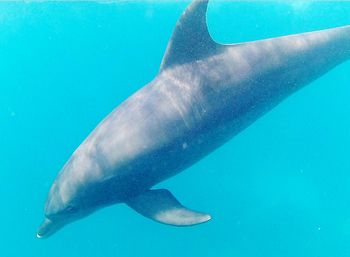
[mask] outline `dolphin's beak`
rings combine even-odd
[[[46,238],[50,236],[56,232],[62,227],[63,227],[63,224],[61,223],[54,222],[47,218],[46,217],[43,223],[39,228],[37,234],[37,238]]]

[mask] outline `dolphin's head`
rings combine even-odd
[[[45,217],[44,221],[38,230],[37,235],[38,238],[46,238],[50,236],[67,224],[82,218],[92,213],[97,207],[92,203],[86,201],[90,198],[86,196],[86,190],[87,180],[84,185],[81,174],[85,174],[87,172],[86,168],[79,167],[73,157],[65,166],[62,170],[52,186],[49,193],[45,209]]]
[[[71,193],[64,191],[68,189],[61,183],[57,183],[57,180],[52,187],[50,191],[46,205],[45,212],[45,218],[37,233],[37,238],[46,238],[50,236],[56,232],[65,225],[83,217],[87,215],[88,211],[80,204],[74,201],[74,194],[69,194]]]
[[[39,228],[37,233],[37,237],[40,238],[47,238],[55,233],[59,230],[64,226],[89,214],[81,211],[72,206],[68,206],[67,208],[54,215],[44,215],[46,216],[42,224]]]
[[[37,235],[38,238],[46,238],[50,236],[67,224],[72,222],[86,215],[86,211],[79,206],[72,203],[68,203],[64,204],[59,196],[55,195],[50,195],[46,206],[45,213],[45,217],[44,221],[38,230]]]

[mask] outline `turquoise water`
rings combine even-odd
[[[213,214],[213,220],[203,225],[187,228],[165,226],[146,219],[124,205],[118,205],[104,209],[85,219],[69,225],[47,240],[36,240],[36,231],[43,218],[43,208],[50,185],[69,156],[95,126],[118,104],[153,78],[156,74],[167,43],[177,19],[189,1],[174,3],[67,3],[0,3],[0,197],[2,205],[0,216],[0,256],[8,257],[27,256],[83,256],[87,257],[132,256],[271,257],[322,257],[350,255],[350,160],[349,155],[350,133],[350,61],[343,64],[291,97],[228,143],[190,169],[160,185],[171,190],[184,205]],[[247,41],[350,24],[350,3],[342,2],[303,3],[259,2],[225,2],[214,1],[209,5],[208,21],[211,34],[218,41],[223,43]]]

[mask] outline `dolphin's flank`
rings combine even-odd
[[[179,20],[169,43],[158,74],[152,81],[126,100],[102,121],[72,155],[59,174],[50,190],[45,209],[45,219],[37,234],[39,238],[48,237],[67,224],[84,217],[103,207],[118,203],[124,203],[146,217],[165,224],[180,226],[196,225],[211,220],[210,215],[186,208],[166,189],[151,189],[158,183],[184,170],[223,144],[294,92],[350,58],[350,26],[233,45],[222,45],[214,42],[208,31],[206,21],[207,0],[196,0],[187,9]]]

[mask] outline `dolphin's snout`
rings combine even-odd
[[[50,236],[60,229],[63,225],[59,223],[51,221],[50,219],[46,218],[42,224],[39,228],[37,234],[37,238],[46,238]]]

